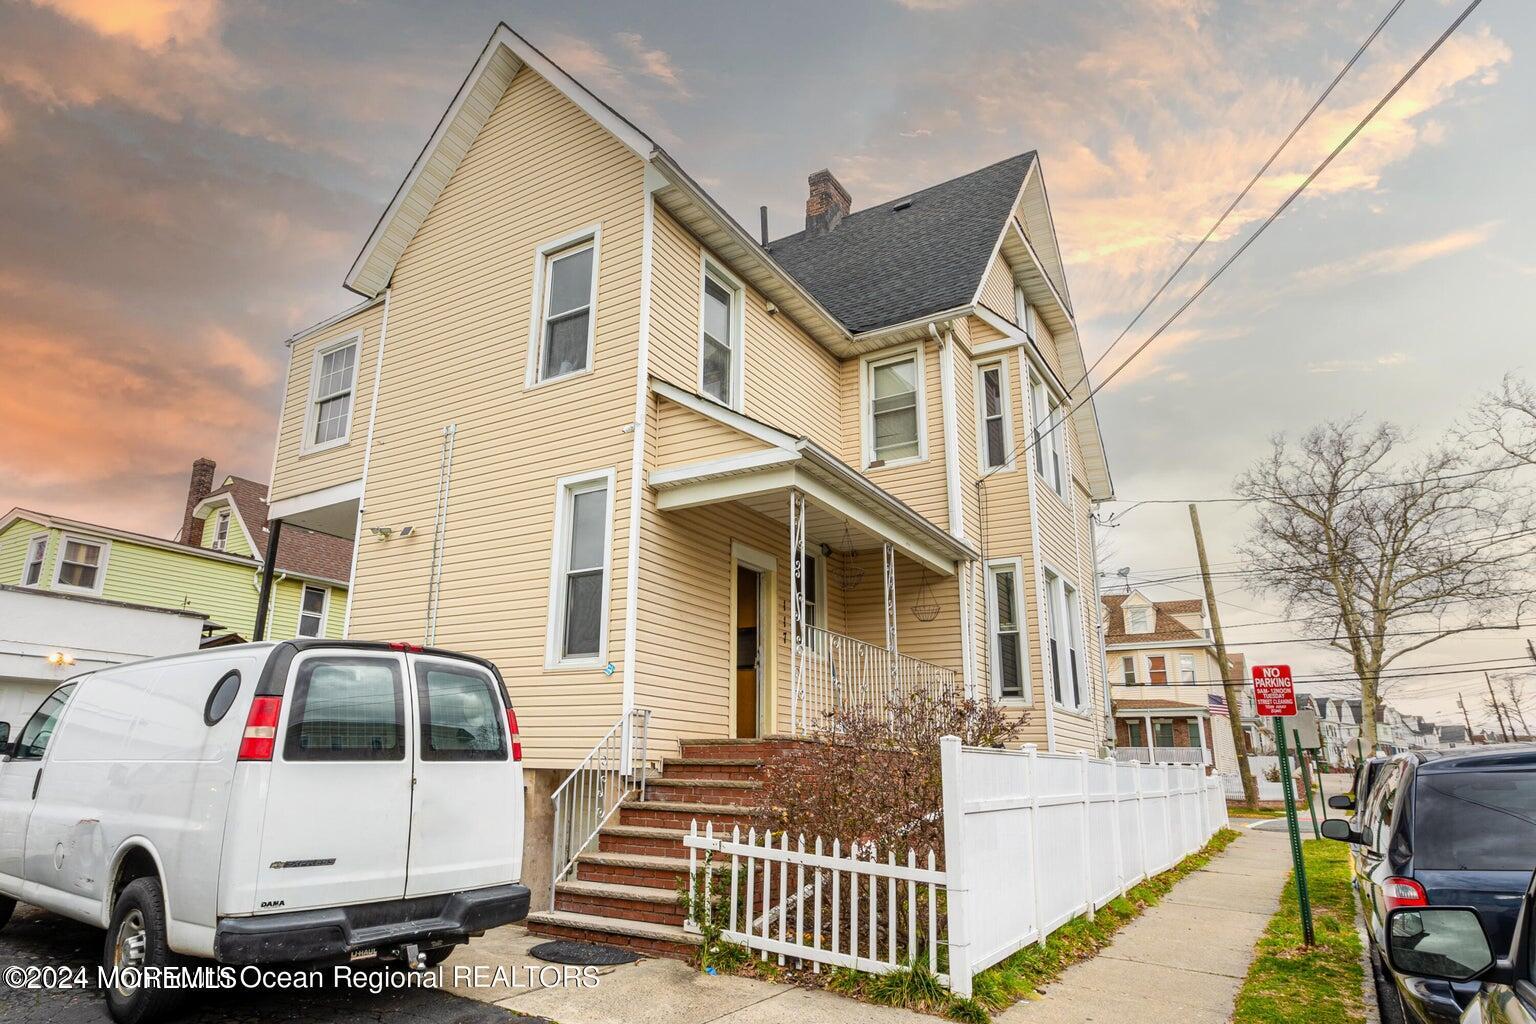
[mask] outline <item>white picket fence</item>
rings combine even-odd
[[[936,869],[934,853],[856,843],[845,849],[835,840],[733,829],[730,838],[694,826],[684,840],[690,863],[689,929],[719,923],[723,938],[780,960],[788,958],[882,974],[924,960],[957,995],[970,996],[974,975],[1081,915],[1089,915],[1141,880],[1171,867],[1227,824],[1225,793],[1199,766],[1126,762],[1071,755],[963,747],[955,736],[941,740],[944,802],[945,868]],[[716,899],[698,900],[703,892],[717,892]]]

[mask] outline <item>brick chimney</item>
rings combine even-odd
[[[806,207],[806,234],[811,237],[832,231],[851,210],[851,198],[848,192],[826,168],[811,174],[808,179],[809,189]]]
[[[194,508],[212,492],[216,462],[205,457],[196,460],[193,464],[189,484],[180,536],[182,542],[196,546],[200,545],[203,521],[193,517]]]

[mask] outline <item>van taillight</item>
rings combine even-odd
[[[507,719],[511,744],[512,760],[519,763],[522,758],[518,721],[514,709],[507,707]]]
[[[275,696],[258,696],[253,699],[247,718],[238,753],[238,760],[270,761],[274,752],[276,732],[282,698]]]
[[[1400,877],[1389,877],[1382,885],[1382,892],[1386,910],[1390,911],[1402,907],[1420,907],[1428,905],[1427,895],[1421,885],[1414,880]]]

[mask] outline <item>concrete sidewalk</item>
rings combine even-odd
[[[1230,1019],[1235,1000],[1253,956],[1254,946],[1275,911],[1291,865],[1286,833],[1248,831],[1220,856],[1179,883],[1165,899],[1127,926],[1098,957],[1073,966],[1036,1001],[1019,1003],[996,1019],[1009,1024],[1046,1024],[1090,1022],[1105,1024],[1138,1024],[1176,1020],[1184,1024],[1222,1024]]]
[[[1258,938],[1276,907],[1290,864],[1285,834],[1249,832],[1208,865],[1179,883],[1162,902],[1128,925],[1100,956],[1073,967],[1037,1001],[1018,1004],[996,1019],[1016,1024],[1097,1021],[1107,1024],[1156,1024],[1173,1019],[1192,1024],[1221,1024],[1228,1019]],[[905,1010],[873,1006],[826,992],[738,977],[704,975],[684,963],[655,958],[604,970],[594,987],[537,986],[538,969],[545,965],[527,953],[543,939],[513,926],[496,930],[458,950],[446,965],[512,968],[517,986],[466,986],[454,992],[524,1015],[572,1024],[833,1024],[844,1021],[880,1024],[930,1024],[939,1019]]]

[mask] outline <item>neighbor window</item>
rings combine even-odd
[[[902,356],[869,362],[867,384],[869,399],[867,431],[870,441],[870,464],[875,465],[921,457],[920,425],[920,373],[918,352]]]
[[[1154,720],[1155,746],[1165,748],[1170,748],[1174,747],[1173,721],[1169,720]]]
[[[1147,661],[1149,682],[1155,684],[1165,684],[1169,681],[1166,656],[1158,656],[1148,656]]]
[[[227,546],[230,522],[230,511],[226,509],[219,511],[216,518],[214,532],[210,547],[215,550],[225,551]]]
[[[324,632],[324,621],[328,595],[327,588],[306,585],[303,589],[297,635],[301,637],[321,637]]]
[[[999,697],[1007,698],[1025,698],[1024,651],[1020,618],[1021,601],[1019,595],[1018,570],[1014,564],[1006,563],[988,567],[992,600],[990,609],[992,641],[992,655],[996,670]]]
[[[559,250],[542,253],[543,279],[540,285],[543,307],[540,313],[539,350],[536,380],[545,381],[586,370],[589,366],[592,335],[592,312],[597,244],[595,238],[589,237]]]
[[[1125,609],[1125,634],[1143,634],[1152,632],[1152,609],[1144,605]]]
[[[1006,364],[1000,362],[980,367],[978,397],[981,429],[980,446],[983,469],[1001,468],[1008,459],[1008,396]]]
[[[23,584],[27,586],[37,586],[41,580],[48,541],[47,533],[31,538],[29,543],[23,578]]]
[[[352,410],[359,343],[355,336],[317,351],[311,405],[312,426],[310,436],[310,447],[318,447],[344,443],[348,437]]]
[[[1181,654],[1179,657],[1179,676],[1181,682],[1194,683],[1196,679],[1195,659],[1193,655],[1189,654]]]
[[[1127,738],[1127,747],[1145,747],[1144,727],[1142,721],[1128,720],[1126,724]]]
[[[1132,656],[1126,656],[1122,658],[1122,671],[1123,683],[1127,685],[1136,685],[1137,679],[1135,664],[1135,658]]]
[[[739,405],[738,382],[740,362],[741,289],[712,267],[706,267],[703,280],[703,303],[700,363],[700,386],[704,395],[733,408]]]
[[[62,542],[55,583],[57,587],[96,593],[101,591],[104,545],[65,537]]]
[[[552,632],[550,650],[552,663],[591,661],[600,657],[606,630],[609,513],[611,474],[606,474],[567,481],[560,484],[552,597]]]

